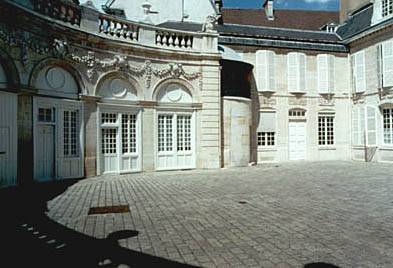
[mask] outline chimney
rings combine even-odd
[[[266,15],[268,20],[274,20],[274,0],[266,0],[264,3],[263,7],[265,10]]]

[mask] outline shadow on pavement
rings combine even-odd
[[[0,224],[1,258],[0,267],[119,267],[174,267],[194,267],[188,265],[123,248],[118,245],[118,240],[137,236],[138,232],[134,230],[126,230],[112,233],[105,239],[98,239],[82,234],[57,223],[49,218],[46,214],[48,201],[61,194],[70,186],[76,182],[76,180],[32,185],[28,187],[13,189],[0,189],[0,207],[1,211]]]

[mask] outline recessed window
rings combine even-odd
[[[264,111],[260,113],[259,123],[257,131],[257,141],[258,147],[272,147],[276,145],[275,143],[276,127],[276,113],[273,111]]]
[[[116,154],[117,152],[117,129],[113,128],[103,128],[102,131],[102,153],[105,155],[112,154]]]
[[[132,153],[136,153],[136,115],[134,114],[122,114],[122,150],[123,154]]]
[[[384,133],[383,131],[384,137],[384,143],[388,145],[393,145],[393,109],[391,108],[389,109],[383,109],[383,127]]]
[[[393,14],[393,0],[382,0],[382,17],[385,17],[390,15]]]
[[[258,146],[266,147],[271,146],[275,146],[275,132],[258,132],[257,134],[258,142]]]
[[[173,139],[173,115],[159,115],[158,118],[158,151],[161,152],[171,152],[173,149],[173,143],[172,145]]]
[[[54,109],[52,108],[39,108],[38,111],[38,121],[43,122],[54,122]]]
[[[104,124],[115,124],[117,121],[117,114],[115,113],[102,113],[101,116],[101,123]]]
[[[319,116],[318,121],[318,141],[319,145],[325,146],[330,145],[334,145],[334,117],[332,116]]]
[[[178,115],[177,118],[177,150],[180,151],[191,151],[191,115]]]
[[[63,144],[64,156],[67,157],[77,157],[79,153],[77,147],[78,149],[78,133],[79,135],[78,126],[78,111],[64,111],[63,118]]]
[[[297,117],[304,117],[306,116],[306,112],[305,110],[297,109],[291,109],[293,110],[289,110],[289,116],[290,118]]]

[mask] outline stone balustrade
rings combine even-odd
[[[109,35],[113,37],[116,37],[120,39],[135,41],[138,41],[139,33],[139,26],[128,21],[125,21],[101,14],[99,16],[99,33],[104,33],[105,35]]]
[[[186,34],[180,32],[166,31],[158,31],[160,30],[156,31],[156,44],[157,46],[173,48],[184,49],[191,49],[193,48],[194,38],[192,35]]]
[[[66,23],[69,23],[73,25],[80,25],[81,17],[81,10],[80,6],[74,4],[69,2],[65,2],[57,0],[33,0],[33,7],[35,11],[41,14],[57,20],[60,20]]]
[[[218,53],[218,34],[209,32],[195,32],[164,28],[141,22],[135,22],[101,13],[97,9],[90,5],[77,5],[69,1],[61,0],[31,0],[32,6],[20,5],[20,0],[0,0],[16,5],[28,12],[34,11],[53,20],[57,20],[69,26],[90,34],[106,38],[153,48],[201,53]]]

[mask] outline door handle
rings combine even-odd
[[[0,155],[5,155],[6,154],[5,150],[4,152],[0,152]]]

